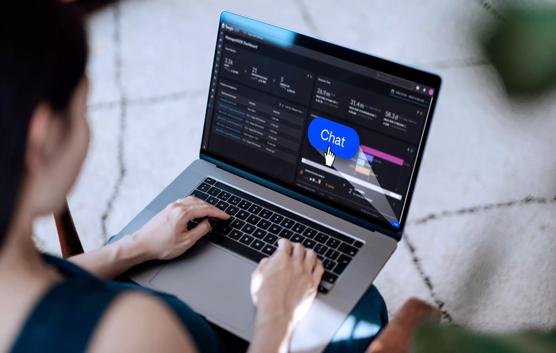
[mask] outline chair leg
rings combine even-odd
[[[54,215],[61,251],[64,258],[70,257],[84,252],[82,245],[75,227],[67,201],[66,201],[64,209],[57,214]]]

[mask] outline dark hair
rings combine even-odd
[[[75,90],[84,75],[88,53],[85,28],[79,11],[72,4],[64,4],[57,0],[18,0],[14,1],[0,1],[0,174],[0,247],[9,229],[19,197],[22,180],[25,174],[24,159],[31,116],[40,103],[46,103],[55,111],[62,112],[66,109]],[[62,116],[66,114],[56,114]]]

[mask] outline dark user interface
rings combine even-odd
[[[216,155],[267,178],[289,185],[293,189],[352,214],[356,214],[368,220],[377,219],[388,222],[396,229],[399,225],[428,111],[434,93],[434,89],[405,81],[403,85],[391,83],[393,77],[352,63],[338,60],[297,45],[279,45],[268,39],[238,28],[231,24],[222,23],[219,33],[203,143],[203,148]]]

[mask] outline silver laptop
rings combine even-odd
[[[228,12],[223,12],[220,18],[200,155],[111,241],[135,231],[169,203],[188,195],[194,195],[226,211],[232,216],[229,222],[217,224],[213,231],[183,256],[173,261],[143,266],[130,274],[133,280],[144,286],[174,294],[212,322],[246,340],[252,337],[255,312],[249,293],[250,276],[260,260],[274,253],[279,238],[286,238],[314,249],[322,260],[326,270],[314,305],[295,330],[291,346],[292,352],[319,352],[323,350],[394,251],[401,238],[419,165],[440,85],[438,76],[391,62]]]

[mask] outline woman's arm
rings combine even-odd
[[[103,279],[111,279],[123,273],[132,267],[149,260],[169,260],[182,254],[191,247],[202,237],[210,231],[211,226],[207,219],[204,220],[191,230],[186,229],[190,220],[213,217],[225,220],[230,217],[226,213],[203,201],[192,197],[188,197],[172,203],[156,215],[137,232],[118,241],[95,250],[72,257],[69,260],[82,267]]]
[[[85,269],[103,279],[112,279],[123,273],[134,266],[147,261],[152,260],[147,254],[141,243],[137,241],[135,234],[127,236],[118,241],[89,252],[83,253],[69,258],[70,261]]]

